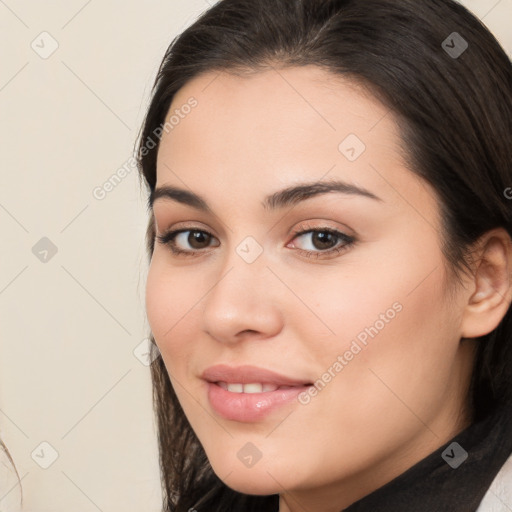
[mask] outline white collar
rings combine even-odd
[[[476,512],[510,512],[512,509],[512,454],[507,460],[498,473],[489,488]]]

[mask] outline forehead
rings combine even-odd
[[[188,137],[192,135],[203,138],[203,143],[216,142],[225,135],[230,135],[230,140],[246,139],[247,135],[259,136],[252,143],[260,141],[268,148],[274,147],[269,142],[279,140],[287,142],[287,147],[293,149],[307,139],[314,145],[327,138],[326,143],[335,142],[349,133],[356,133],[362,137],[382,120],[390,111],[358,83],[314,66],[270,70],[238,76],[224,72],[208,72],[191,80],[177,92],[170,107],[167,118],[185,108],[192,98],[198,103],[188,114],[180,115],[179,121],[167,138],[175,139],[181,135]],[[384,127],[375,134],[381,136],[386,130],[390,143],[397,136],[395,124],[391,115]],[[224,139],[224,143],[228,144],[229,140]]]
[[[208,72],[189,81],[175,96],[166,117],[174,116],[173,128],[162,136],[157,161],[157,185],[168,183],[184,185],[206,194],[221,183],[237,189],[240,194],[253,194],[268,191],[271,183],[289,184],[306,179],[317,180],[325,176],[339,178],[368,188],[405,180],[418,181],[417,177],[407,169],[402,154],[400,135],[394,114],[358,83],[314,66],[277,69],[240,76],[224,72]]]

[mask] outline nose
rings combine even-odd
[[[231,344],[237,343],[244,339],[263,339],[275,336],[283,329],[283,317],[281,307],[279,284],[272,272],[268,269],[263,257],[252,263],[247,263],[234,254],[222,269],[222,273],[216,274],[216,279],[212,286],[211,290],[204,299],[203,321],[203,330],[219,342]]]

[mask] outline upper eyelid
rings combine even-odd
[[[308,227],[304,226],[293,230],[290,234],[296,237],[296,236],[312,232],[316,232],[329,231],[338,233],[347,236],[353,236],[340,229],[325,225],[323,226],[313,227]],[[216,238],[219,238],[212,233],[210,229],[200,227],[196,225],[197,226],[192,226],[174,227],[171,229],[164,229],[161,234],[165,235],[170,233],[179,234],[183,232],[190,231],[204,232]]]
[[[333,221],[329,221],[319,219],[315,219],[298,222],[296,225],[305,226],[301,231],[308,231],[329,230],[337,231],[350,236],[351,229],[347,226],[341,227],[336,227],[328,225],[329,222],[335,222]],[[194,221],[184,221],[174,224],[172,229],[163,229],[162,232],[167,233],[173,231],[185,230],[200,231],[204,231],[210,234],[213,234],[211,228],[207,227],[201,227],[202,221],[196,220]],[[292,231],[296,234],[300,229],[293,229]],[[319,225],[307,225],[310,223],[319,223]],[[158,222],[155,222],[155,228],[157,228]],[[183,226],[180,224],[186,224]],[[185,225],[187,224],[193,224],[191,225]]]
[[[165,228],[165,227],[161,230],[161,234],[166,234],[171,232],[191,230],[189,231],[203,231],[213,235],[212,230],[209,228],[200,226],[201,222],[199,221],[189,221],[195,223],[189,226],[185,225],[181,226],[181,224],[185,224],[188,222],[186,221],[182,222],[174,223],[172,228]],[[158,227],[156,222],[155,225],[155,231],[157,235],[159,232]]]

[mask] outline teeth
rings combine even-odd
[[[227,390],[231,392],[238,393],[242,393],[243,391],[243,384],[234,383],[230,383],[228,384],[227,385]]]
[[[250,383],[247,384],[235,383],[218,382],[217,384],[224,389],[230,392],[237,393],[248,393],[246,394],[258,393],[274,391],[282,387],[272,384]],[[284,389],[288,389],[291,386],[283,386]]]
[[[251,383],[249,384],[245,384],[243,387],[243,392],[246,393],[261,393],[263,388],[262,384],[256,383]]]

